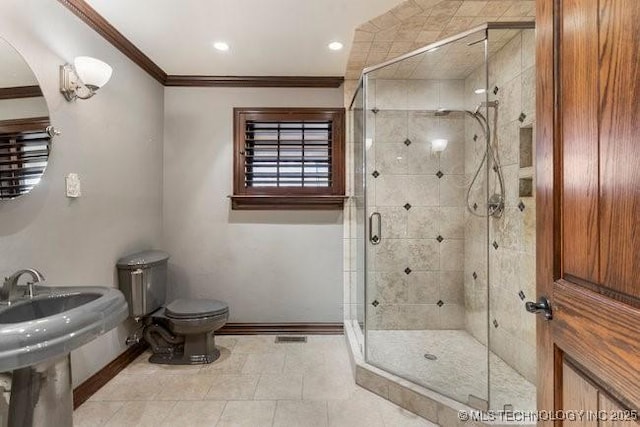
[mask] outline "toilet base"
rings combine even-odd
[[[217,348],[212,353],[208,354],[192,355],[185,355],[184,353],[162,354],[153,354],[149,359],[149,363],[175,365],[189,365],[208,364],[213,362],[220,357],[220,352]]]
[[[220,357],[220,352],[215,346],[215,337],[213,332],[185,335],[183,343],[177,344],[170,344],[159,351],[154,351],[154,353],[149,359],[149,363],[179,365],[187,365],[208,364],[213,362]]]

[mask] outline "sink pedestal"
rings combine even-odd
[[[70,353],[64,356],[44,361],[40,363],[13,371],[9,409],[8,427],[73,427],[73,401],[71,376]]]

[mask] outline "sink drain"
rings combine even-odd
[[[437,356],[434,355],[429,353],[425,353],[427,354],[424,354],[424,358],[428,360],[437,360]]]

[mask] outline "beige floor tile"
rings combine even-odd
[[[205,398],[207,400],[250,400],[253,398],[259,377],[258,375],[224,374],[220,374],[212,377],[211,386]]]
[[[294,374],[263,374],[260,378],[255,391],[254,400],[289,400],[302,399],[302,387],[303,379],[302,374],[292,373]]]
[[[248,355],[247,354],[231,352],[230,350],[224,347],[217,347],[222,352],[219,358],[211,364],[203,365],[200,372],[201,374],[220,373],[222,372],[227,373],[241,373],[243,367],[246,361]]]
[[[291,427],[336,426],[433,427],[436,426],[359,387],[355,383],[343,336],[309,336],[306,344],[274,344],[274,336],[224,336],[216,340],[221,352],[220,359],[209,365],[179,366],[149,364],[149,353],[144,354],[100,390],[74,413],[75,425],[80,427],[117,426],[176,426],[180,427],[231,426],[272,426]]]
[[[121,372],[124,374],[152,374],[157,372],[159,364],[152,364],[148,362],[148,360],[152,353],[149,351],[145,351]]]
[[[304,349],[291,350],[286,353],[284,367],[284,373],[303,373],[320,372],[326,370],[325,357],[324,352],[319,352],[302,348]]]
[[[303,380],[303,399],[308,400],[323,400],[346,399],[352,394],[356,386],[352,377],[330,373],[321,372],[317,373],[305,374]]]
[[[138,374],[134,375],[126,374],[119,374],[90,398],[90,401],[138,401],[153,400],[156,394],[159,390],[160,382],[160,376],[156,374]]]
[[[107,427],[155,427],[161,423],[168,416],[176,402],[145,402],[136,401],[127,403],[104,425]]]
[[[350,399],[356,401],[375,406],[381,417],[386,427],[395,427],[399,426],[406,427],[438,427],[438,426],[424,419],[369,391],[359,387]]]
[[[386,427],[396,427],[400,426],[405,427],[438,427],[437,425],[402,408],[389,403],[381,402],[380,407],[384,423]]]
[[[111,419],[116,412],[121,409],[125,402],[94,402],[90,401],[82,404],[73,414],[73,423],[74,427],[97,427],[102,426]]]
[[[328,426],[327,409],[327,403],[324,401],[292,401],[282,400],[277,403],[273,427],[324,427]]]
[[[213,379],[209,376],[197,375],[162,375],[160,378],[160,387],[153,400],[202,400],[205,396],[213,383]]]
[[[161,364],[157,364],[157,369],[156,373],[170,374],[193,375],[199,374],[200,371],[204,365],[203,364],[189,365],[181,365]]]
[[[256,336],[238,336],[237,341],[234,347],[234,352],[239,353],[261,354],[268,353],[277,353],[286,351],[280,346],[275,344],[275,336],[271,335],[260,335]]]
[[[221,417],[216,427],[271,427],[276,405],[276,401],[229,401],[226,405]]]
[[[375,402],[355,396],[348,399],[340,400],[334,400],[328,401],[328,418],[330,427],[384,427],[385,425],[380,411]]]
[[[234,348],[238,341],[237,337],[233,336],[225,335],[215,335],[215,343],[216,347],[223,347],[228,349],[231,350]]]
[[[282,373],[286,354],[283,352],[278,353],[249,354],[242,370],[242,372],[246,374],[259,373]]]
[[[224,401],[215,402],[209,401],[193,401],[189,402],[179,402],[174,406],[161,425],[163,427],[212,427],[216,425],[221,415],[226,404]]]

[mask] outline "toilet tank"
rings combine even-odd
[[[142,317],[150,314],[159,308],[165,303],[167,283],[167,268],[169,256],[165,251],[150,250],[123,257],[117,263],[119,287],[123,293],[129,305],[129,312],[131,317]]]

